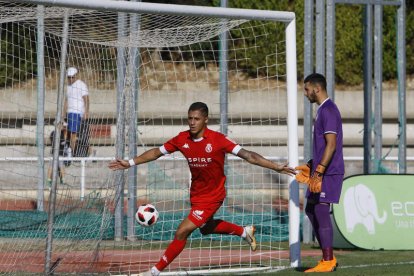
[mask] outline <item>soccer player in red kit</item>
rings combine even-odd
[[[170,264],[182,251],[190,234],[198,228],[203,235],[214,234],[222,234],[237,235],[245,239],[249,243],[251,250],[256,251],[255,227],[252,225],[244,227],[218,219],[214,219],[214,215],[223,203],[226,195],[225,187],[224,162],[226,153],[232,153],[252,164],[271,169],[283,174],[294,175],[296,171],[285,163],[281,164],[275,163],[252,151],[248,151],[229,139],[225,135],[207,128],[208,118],[208,108],[206,104],[201,102],[195,102],[188,109],[188,120],[189,130],[180,133],[160,147],[151,149],[128,161],[117,159],[109,163],[109,168],[113,170],[126,169],[132,166],[141,164],[155,160],[166,154],[170,154],[179,150],[187,160],[191,173],[192,180],[190,191],[191,210],[187,218],[183,220],[176,231],[175,236],[158,263],[149,271],[143,273],[140,275],[156,276]]]

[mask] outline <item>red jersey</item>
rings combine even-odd
[[[212,202],[219,202],[223,201],[226,195],[225,186],[226,177],[224,174],[224,162],[226,153],[231,153],[236,155],[242,147],[230,140],[224,135],[218,132],[210,130],[207,127],[202,138],[194,140],[192,139],[189,131],[185,131],[180,133],[175,137],[165,143],[160,149],[163,154],[168,154],[179,150],[187,160],[192,175],[190,193],[190,200],[192,204],[204,204]]]

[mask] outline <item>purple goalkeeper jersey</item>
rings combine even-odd
[[[326,145],[326,141],[324,135],[331,133],[336,134],[336,149],[329,164],[323,164],[327,166],[324,175],[331,175],[344,174],[343,145],[342,119],[339,110],[333,101],[328,98],[319,106],[313,127],[313,162],[312,167],[314,171],[319,163],[320,164]]]
[[[312,169],[314,171],[321,160],[326,147],[325,134],[332,133],[336,134],[336,149],[329,164],[327,165],[322,182],[322,189],[321,193],[311,193],[308,188],[306,195],[307,199],[315,202],[338,203],[339,201],[342,188],[342,184],[344,172],[343,147],[343,142],[342,121],[340,113],[336,105],[329,99],[328,99],[320,105],[315,119],[313,133],[313,158]]]

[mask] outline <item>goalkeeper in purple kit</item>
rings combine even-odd
[[[317,73],[313,73],[305,78],[304,83],[304,94],[311,103],[316,103],[319,105],[313,127],[313,158],[307,164],[294,168],[300,172],[296,175],[297,182],[308,184],[307,198],[306,213],[313,227],[314,232],[322,250],[323,259],[314,267],[307,270],[304,272],[330,272],[335,270],[337,266],[337,261],[333,254],[333,229],[330,217],[330,204],[339,202],[341,192],[344,173],[342,120],[339,110],[333,101],[328,97],[326,89],[326,80],[324,76]]]

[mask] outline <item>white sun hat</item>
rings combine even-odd
[[[74,67],[69,67],[67,70],[67,75],[68,77],[72,77],[78,73],[78,70]]]

